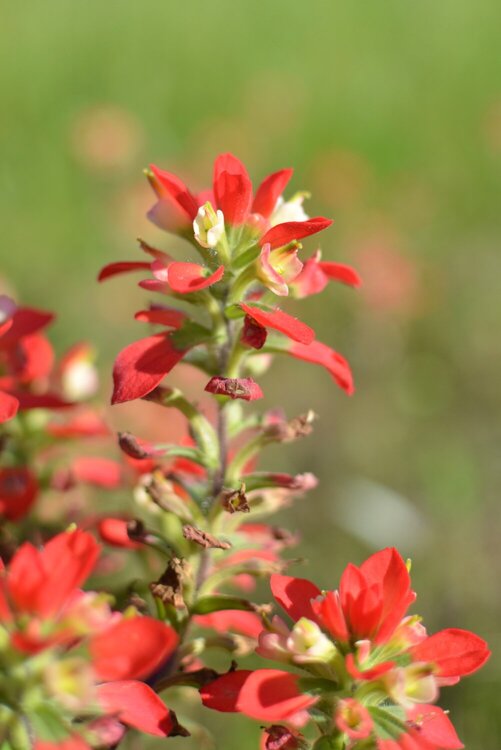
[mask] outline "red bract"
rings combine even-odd
[[[70,720],[75,733],[83,729],[80,703],[91,690],[91,705],[98,705],[96,716],[108,715],[131,726],[164,737],[172,731],[174,724],[169,711],[151,688],[137,680],[148,676],[170,657],[177,645],[178,637],[174,631],[159,621],[136,615],[123,616],[110,610],[106,600],[91,592],[85,593],[78,589],[94,568],[100,548],[88,533],[77,530],[61,534],[51,539],[41,551],[28,544],[22,546],[0,578],[0,620],[9,640],[6,644],[14,664],[26,662],[26,673],[32,681],[37,679],[38,672],[31,667],[30,656],[47,649],[47,673],[38,687],[42,691],[50,684],[50,699],[56,707],[61,699],[61,711],[65,712],[67,732]],[[67,687],[64,676],[67,668],[81,671],[73,677],[77,689],[73,714],[67,714],[73,704],[65,702]],[[64,742],[73,744],[73,735],[69,735]],[[84,716],[90,716],[89,705]],[[28,689],[34,689],[31,681]]]
[[[354,387],[352,374],[347,360],[334,350],[319,341],[314,341],[309,345],[298,343],[294,343],[288,348],[287,352],[294,357],[311,363],[320,365],[327,370],[338,385],[350,395],[354,392]]]
[[[232,225],[240,225],[246,220],[249,214],[252,200],[252,184],[248,174],[242,163],[230,153],[217,156],[214,166],[213,188],[217,208],[223,212],[226,221]]]
[[[264,244],[269,244],[272,250],[276,248],[284,246],[291,242],[296,241],[319,232],[327,228],[333,223],[332,220],[321,217],[317,217],[302,221],[296,222],[292,221],[277,225],[268,230],[260,239],[260,244],[263,248]]]
[[[239,712],[258,720],[273,722],[287,721],[297,726],[305,723],[305,711],[316,703],[317,698],[300,693],[298,684],[299,676],[279,670],[261,669],[253,672],[245,671],[230,672],[207,685],[200,691],[204,705],[216,710],[226,712]]]
[[[352,287],[359,287],[362,283],[359,275],[352,267],[347,265],[329,261],[320,261],[321,254],[318,250],[313,256],[306,261],[301,272],[290,285],[293,293],[296,298],[301,298],[322,292],[327,285],[329,281],[338,281]]]
[[[259,214],[267,220],[274,210],[280,197],[287,186],[293,174],[293,169],[287,168],[271,174],[263,180],[256,192],[252,206],[252,213]]]
[[[314,608],[319,620],[336,639],[343,641],[366,638],[372,640],[377,644],[385,643],[393,634],[411,604],[415,599],[415,594],[410,587],[410,577],[404,561],[395,549],[388,548],[370,557],[360,568],[350,564],[345,570],[341,578],[339,591],[329,592],[320,600],[315,602]]]
[[[6,422],[14,417],[20,407],[20,399],[17,392],[20,383],[25,384],[38,377],[43,377],[49,373],[53,360],[52,349],[46,340],[37,334],[40,330],[48,325],[53,319],[53,314],[30,308],[16,308],[15,303],[8,298],[2,297],[4,312],[8,317],[0,324],[0,364],[5,369],[6,373],[0,380],[0,423]]]
[[[179,262],[173,262],[165,266],[156,261],[152,265],[153,272],[156,278],[161,282],[165,282],[172,291],[181,294],[186,294],[202,290],[220,281],[224,274],[224,267],[220,266],[217,270],[210,274],[206,271],[205,267],[195,263]]]
[[[157,334],[150,337],[134,342],[121,351],[116,359],[113,370],[114,389],[112,399],[112,404],[117,404],[143,397],[152,391],[183,357],[187,350],[175,348],[168,334]]]
[[[443,678],[453,678],[468,675],[478,670],[489,658],[490,652],[486,643],[483,639],[471,632],[459,629],[447,629],[429,636],[411,650],[414,661],[428,662],[434,664],[436,676]]]
[[[257,324],[264,328],[270,328],[282,333],[293,340],[307,345],[311,343],[315,337],[314,331],[308,326],[292,316],[276,308],[275,309],[265,310],[257,306],[241,303],[240,306],[249,317]]]
[[[32,506],[38,494],[39,490],[37,479],[31,470],[26,467],[12,467],[0,470],[0,515],[11,521],[17,521],[26,515]]]

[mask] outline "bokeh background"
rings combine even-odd
[[[99,346],[104,394],[109,395],[109,366],[116,351],[141,333],[131,316],[145,298],[129,278],[99,288],[94,279],[101,264],[137,255],[136,235],[186,254],[187,246],[161,235],[143,217],[152,199],[141,169],[152,161],[202,186],[209,181],[214,154],[230,149],[246,162],[256,182],[269,171],[292,164],[297,169],[292,188],[312,191],[309,213],[335,217],[335,226],[321,238],[324,257],[355,264],[366,282],[360,292],[332,286],[321,296],[289,308],[315,326],[319,337],[346,355],[354,367],[358,393],[348,400],[322,372],[301,363],[279,362],[264,380],[266,403],[283,405],[291,415],[313,408],[320,416],[313,437],[269,455],[270,467],[317,473],[321,486],[290,513],[286,522],[303,534],[300,554],[309,561],[295,572],[316,578],[325,588],[335,586],[343,566],[388,543],[412,558],[420,611],[431,629],[455,625],[476,630],[491,642],[495,655],[486,669],[443,696],[468,750],[499,750],[501,739],[499,700],[501,684],[501,529],[499,496],[501,485],[501,250],[500,246],[501,146],[501,4],[495,0],[447,0],[339,2],[332,0],[225,0],[178,2],[171,0],[88,0],[84,3],[47,0],[0,4],[0,216],[2,281],[22,302],[57,310],[59,318],[51,336],[59,349],[87,337]],[[220,750],[256,748],[256,727],[236,716],[220,724],[211,717]],[[171,740],[172,747],[203,747],[198,741]],[[120,407],[113,419],[127,423],[127,407]],[[317,249],[313,238],[305,250]]]

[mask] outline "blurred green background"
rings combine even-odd
[[[263,379],[268,405],[279,403],[292,415],[312,407],[320,416],[313,438],[270,455],[270,467],[317,473],[321,486],[290,513],[286,522],[303,533],[300,554],[309,560],[303,574],[333,588],[344,565],[390,543],[412,558],[420,612],[431,630],[450,625],[474,629],[490,641],[495,655],[485,670],[442,696],[468,750],[499,750],[501,739],[499,703],[501,627],[501,559],[499,495],[501,485],[500,290],[501,101],[500,4],[497,0],[286,1],[108,0],[0,2],[0,208],[2,284],[25,303],[55,309],[60,316],[52,334],[58,349],[86,337],[100,346],[103,373],[120,347],[141,333],[131,316],[146,298],[129,279],[98,287],[94,279],[100,266],[115,259],[137,258],[136,235],[184,251],[183,244],[162,236],[143,217],[152,200],[141,169],[152,161],[202,186],[210,180],[212,158],[220,151],[231,150],[246,162],[256,182],[269,171],[292,164],[297,169],[292,188],[312,190],[309,214],[333,216],[337,223],[321,239],[325,258],[354,263],[366,281],[360,293],[336,286],[292,309],[316,328],[319,337],[346,355],[354,367],[358,393],[348,400],[324,373],[301,363],[277,362],[273,374]],[[256,748],[257,729],[251,722],[235,717],[216,725],[218,749]],[[172,740],[172,747],[202,747],[201,741]],[[317,248],[313,239],[305,242],[307,254]]]

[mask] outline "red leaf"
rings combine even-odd
[[[428,637],[412,649],[412,656],[415,661],[421,661],[435,664],[437,668],[436,674],[440,677],[449,677],[464,676],[475,672],[486,662],[490,655],[488,645],[482,638],[471,632],[459,629],[446,629]]]
[[[298,684],[300,675],[273,669],[261,669],[255,671],[245,680],[236,703],[238,711],[255,719],[270,722],[290,721],[294,723],[300,713],[315,704],[318,699],[300,692]]]
[[[19,406],[19,402],[17,398],[7,393],[0,391],[0,424],[9,420],[13,418],[17,413]]]
[[[316,621],[316,616],[311,604],[311,600],[316,598],[322,594],[315,584],[305,579],[275,574],[271,576],[270,584],[273,595],[276,600],[284,610],[291,618],[295,622],[303,617]]]
[[[199,291],[220,281],[224,274],[224,266],[220,266],[215,272],[208,276],[205,275],[206,269],[199,264],[186,262],[174,262],[168,265],[168,277],[167,281],[170,288],[175,292],[182,294]]]
[[[160,198],[169,198],[182,209],[189,219],[193,221],[197,214],[198,210],[198,203],[195,197],[178,177],[151,164],[150,167],[155,179],[154,184],[154,188]]]
[[[331,280],[337,280],[350,286],[357,287],[361,286],[362,282],[361,278],[355,269],[348,265],[329,261],[320,261],[318,265],[324,274]]]
[[[225,222],[234,225],[242,224],[248,216],[252,199],[252,184],[244,165],[232,154],[226,153],[217,157],[214,166],[214,192],[217,208],[223,211]]]
[[[113,370],[114,389],[112,399],[112,404],[117,404],[140,398],[150,393],[184,356],[186,350],[179,350],[174,348],[168,334],[161,333],[136,341],[123,349],[116,358]]]
[[[122,467],[115,461],[110,459],[99,457],[81,457],[74,460],[72,466],[73,473],[77,481],[89,485],[111,489],[119,487],[122,481]]]
[[[308,345],[298,343],[294,343],[288,351],[291,356],[315,364],[323,366],[331,375],[338,385],[350,395],[354,392],[354,388],[352,374],[348,363],[344,357],[326,345],[318,341],[314,341]]]
[[[176,329],[180,327],[186,319],[187,316],[183,312],[173,309],[153,308],[151,309],[138,311],[134,316],[136,320],[143,322],[168,326]]]
[[[98,276],[98,281],[100,282],[117,275],[131,272],[142,269],[145,270],[149,269],[151,264],[149,262],[133,261],[120,261],[108,264],[102,268]]]
[[[126,618],[90,639],[90,652],[94,668],[101,680],[142,679],[147,677],[168,658],[177,646],[178,638],[174,630],[160,621],[147,617],[138,616],[130,618]]]
[[[266,177],[257,189],[252,206],[252,213],[258,213],[267,218],[271,215],[276,205],[278,199],[291,179],[294,169],[286,168],[273,173]]]
[[[203,704],[207,707],[222,712],[238,712],[237,704],[242,688],[249,677],[253,672],[249,670],[237,670],[226,674],[201,688],[200,693]]]
[[[107,713],[116,714],[118,719],[128,725],[152,735],[161,736],[168,736],[174,727],[174,723],[171,718],[170,712],[156,693],[147,685],[141,682],[127,680],[101,684],[97,688],[98,695],[100,702]]]
[[[315,339],[315,332],[311,328],[301,321],[277,308],[277,309],[266,311],[258,307],[249,305],[242,303],[240,306],[252,319],[265,328],[271,328],[280,332],[287,336],[293,340],[305,344],[309,344]]]
[[[31,470],[25,467],[8,467],[0,470],[0,515],[11,521],[17,521],[27,514],[36,499],[39,490],[39,486],[36,477]]]
[[[408,718],[417,724],[418,729],[412,730],[412,736],[416,737],[420,748],[419,739],[424,740],[427,750],[429,746],[443,750],[461,750],[464,746],[458,737],[454,727],[445,712],[439,706],[418,704],[409,711]]]
[[[54,318],[53,314],[31,308],[24,307],[17,309],[12,318],[12,323],[9,328],[3,335],[0,341],[0,346],[2,349],[17,343],[22,338],[37,332],[48,325]]]
[[[316,217],[303,221],[298,221],[284,222],[273,227],[264,234],[259,241],[261,248],[264,244],[269,243],[272,249],[284,246],[293,241],[301,239],[319,232],[327,228],[333,223],[332,220],[322,217]]]

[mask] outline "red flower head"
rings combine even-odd
[[[23,702],[25,689],[32,695],[35,685],[41,697],[40,707],[30,699],[29,710],[25,719],[35,737],[39,731],[45,731],[45,739],[55,731],[59,739],[88,748],[81,736],[92,727],[81,721],[82,715],[91,722],[93,718],[108,716],[120,722],[159,736],[167,736],[175,726],[170,712],[150,687],[139,681],[148,677],[173,653],[178,639],[174,631],[159,621],[137,615],[125,617],[111,611],[107,597],[79,590],[97,562],[99,546],[88,533],[76,530],[62,533],[50,540],[41,551],[27,543],[18,550],[8,568],[3,570],[0,579],[0,620],[8,639],[4,647],[9,649],[9,669],[16,669],[16,713]],[[55,712],[50,728],[45,729],[44,710],[49,701]],[[25,686],[21,678],[24,673],[29,678]]]

